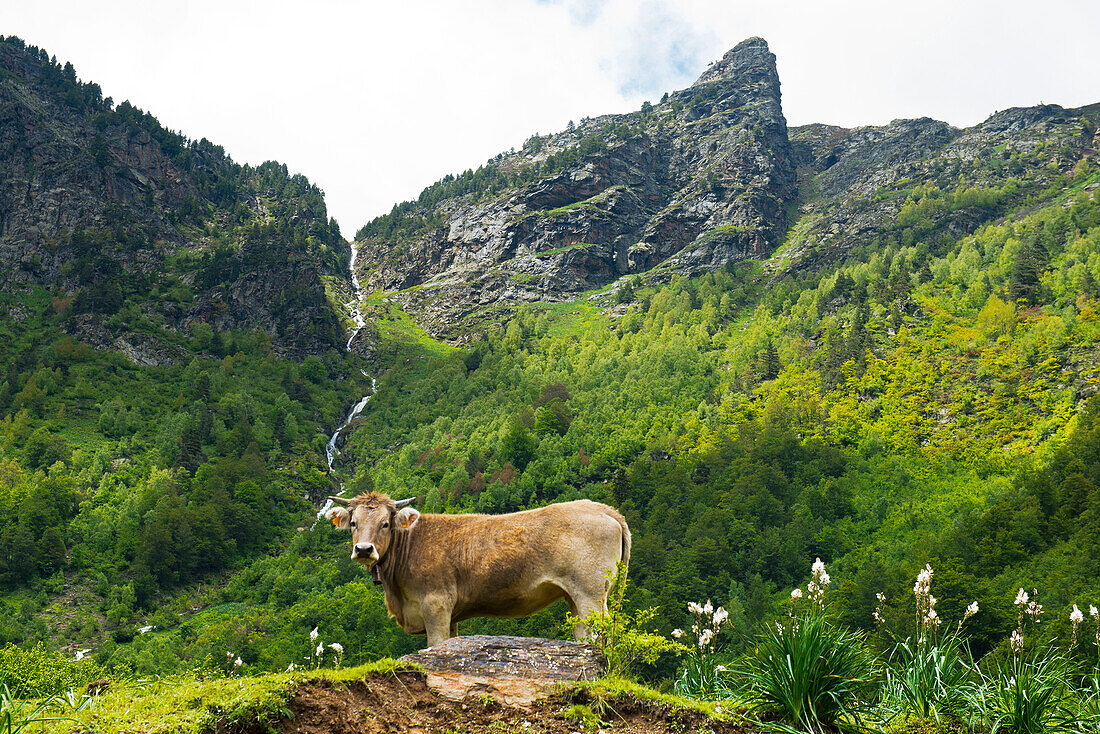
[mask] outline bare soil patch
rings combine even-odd
[[[668,706],[627,695],[596,701],[585,691],[567,690],[537,701],[528,709],[503,705],[488,697],[471,697],[462,702],[454,702],[438,696],[427,685],[424,674],[416,672],[402,672],[394,674],[374,674],[360,681],[339,683],[323,680],[310,681],[299,688],[289,703],[290,714],[275,725],[280,734],[445,734],[596,734],[600,731],[642,734],[730,734],[749,731],[740,725],[713,720],[698,712]],[[584,721],[577,711],[595,713]]]

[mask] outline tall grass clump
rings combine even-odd
[[[866,649],[864,635],[843,629],[828,619],[825,612],[824,595],[830,578],[819,558],[813,565],[813,578],[808,587],[808,609],[799,614],[802,594],[798,588],[793,593],[790,619],[766,628],[760,633],[754,648],[743,660],[738,669],[738,677],[742,683],[741,695],[752,711],[761,716],[763,725],[789,731],[820,732],[862,728],[861,719],[867,709],[864,696],[869,689],[874,670],[873,660]]]
[[[978,671],[979,682],[969,689],[970,704],[976,724],[994,734],[1009,732],[1013,734],[1040,734],[1075,731],[1078,721],[1077,713],[1071,705],[1067,660],[1063,654],[1046,651],[1036,651],[1030,654],[1014,653],[1005,659],[993,664],[989,673]]]
[[[967,691],[973,724],[994,734],[1007,731],[1013,734],[1039,734],[1080,730],[1079,717],[1073,702],[1069,660],[1062,652],[1035,647],[1025,654],[1025,625],[1038,625],[1043,607],[1021,588],[1015,601],[1018,611],[1018,623],[1008,639],[1008,656],[973,667],[978,679]]]
[[[883,704],[886,713],[892,716],[904,716],[943,724],[945,719],[960,720],[968,701],[964,691],[970,679],[971,655],[961,632],[963,624],[980,611],[977,602],[970,604],[955,629],[940,633],[940,616],[935,609],[936,599],[931,592],[933,569],[928,564],[920,572],[913,587],[917,635],[897,643],[891,652],[886,665]],[[881,606],[886,600],[880,592],[877,596],[880,606],[874,614],[877,623],[882,621]]]

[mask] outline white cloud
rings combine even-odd
[[[190,137],[208,137],[242,163],[279,159],[319,184],[346,234],[447,173],[476,166],[534,133],[561,130],[570,119],[636,109],[642,101],[690,84],[709,62],[749,35],[764,36],[777,56],[789,123],[881,124],[895,118],[927,115],[958,124],[973,124],[997,109],[1046,101],[1071,106],[1100,101],[1093,73],[1100,67],[1100,46],[1090,37],[1100,26],[1097,4],[1071,0],[1049,0],[1040,8],[1021,2],[927,0],[917,5],[866,0],[741,2],[734,0],[423,0],[399,3],[322,0],[308,4],[286,0],[179,0],[168,5],[138,0],[40,0],[7,4],[3,29],[74,63],[81,78],[96,81],[117,101],[127,98]]]

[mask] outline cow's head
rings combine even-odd
[[[369,568],[385,557],[393,542],[396,533],[413,528],[421,514],[409,505],[415,501],[415,497],[395,502],[387,495],[375,493],[366,493],[351,499],[335,497],[328,497],[336,504],[326,512],[326,516],[337,529],[350,530],[352,534],[351,558]]]

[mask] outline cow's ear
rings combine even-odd
[[[411,529],[416,523],[421,515],[415,508],[409,507],[405,507],[396,513],[396,523],[399,528],[404,529]]]
[[[350,515],[346,509],[338,506],[334,506],[325,513],[325,517],[330,520],[335,528],[342,530],[346,530],[350,529]]]

